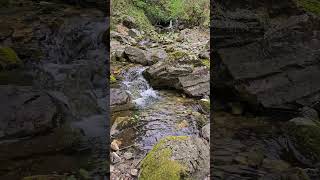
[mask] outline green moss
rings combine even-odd
[[[201,63],[205,66],[209,68],[210,68],[210,60],[208,59],[205,59],[201,60]]]
[[[18,66],[22,65],[22,62],[16,53],[12,48],[8,47],[4,47],[0,48],[0,66],[2,66],[2,68],[6,68],[6,67],[11,65]]]
[[[151,33],[155,31],[154,27],[152,25],[142,9],[136,6],[129,0],[113,0],[111,3],[112,14],[111,21],[111,29],[115,29],[115,25],[120,23],[123,19],[129,16],[133,18],[134,18],[135,22],[139,29],[143,30],[147,33]]]
[[[289,134],[295,138],[295,143],[297,147],[297,149],[308,157],[315,161],[320,161],[320,127],[318,126],[297,125],[296,125],[290,124],[289,129]]]
[[[163,146],[169,141],[178,141],[185,140],[189,137],[185,136],[169,136],[159,141],[142,161],[140,178],[138,179],[145,180],[162,180],[166,179],[175,180],[180,180],[184,173],[185,175],[185,167],[182,165],[177,161],[171,159],[172,151],[170,148]]]
[[[110,83],[112,84],[117,82],[117,80],[114,75],[110,75]]]
[[[313,13],[317,15],[320,15],[320,1],[318,0],[296,0],[297,5],[301,7],[306,11]]]
[[[187,56],[189,55],[185,52],[181,51],[176,51],[169,54],[170,59],[169,57],[169,59],[172,60],[177,60]]]

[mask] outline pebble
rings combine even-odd
[[[131,169],[130,172],[131,175],[134,176],[138,176],[138,170],[136,169]]]
[[[119,148],[118,144],[116,140],[113,140],[111,144],[111,149],[115,151],[118,151],[119,149]]]

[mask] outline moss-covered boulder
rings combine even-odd
[[[0,68],[3,69],[8,69],[6,68],[21,66],[23,64],[22,62],[16,53],[12,48],[8,47],[0,47]]]
[[[296,121],[291,121],[293,122],[290,122],[287,128],[288,128],[288,132],[291,137],[292,137],[294,146],[301,154],[312,162],[320,162],[320,124],[317,120],[312,123],[296,123]]]
[[[189,179],[204,179],[209,173],[209,144],[204,140],[196,137],[180,136],[169,136],[159,141],[143,160],[141,166],[140,175],[139,179],[144,180],[159,180],[168,179],[172,180]]]

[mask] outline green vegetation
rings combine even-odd
[[[318,0],[296,0],[297,5],[301,7],[306,11],[313,13],[317,15],[320,15],[320,1]]]
[[[159,141],[142,161],[141,170],[140,180],[162,180],[166,179],[175,180],[180,180],[182,175],[185,174],[185,167],[178,162],[174,160],[171,159],[172,151],[170,148],[163,146],[169,141],[180,141],[185,140],[189,137],[185,136],[169,136]]]
[[[131,17],[135,20],[135,24],[139,27],[138,28],[143,30],[148,33],[154,31],[154,28],[147,17],[145,15],[144,10],[138,7],[133,4],[132,0],[113,0],[111,3],[112,16],[111,21],[111,29],[115,29],[115,25],[121,23],[126,17],[127,19],[129,15]]]
[[[206,0],[162,0],[154,1],[134,0],[134,4],[138,7],[144,10],[147,16],[153,24],[162,23],[167,23],[171,20],[178,20],[193,26],[194,25],[209,25],[210,13],[209,9],[209,5],[210,1]]]

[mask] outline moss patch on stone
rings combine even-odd
[[[172,60],[177,60],[187,56],[189,55],[185,52],[181,51],[175,51],[169,54],[169,59]]]
[[[110,83],[113,84],[117,82],[117,80],[114,75],[110,75]]]
[[[159,141],[142,161],[141,169],[140,180],[161,180],[165,179],[176,180],[180,180],[183,175],[185,174],[186,168],[181,164],[177,161],[171,159],[172,151],[171,149],[165,146],[166,142],[171,141],[182,141],[187,139],[189,137],[185,136],[169,136]]]
[[[309,158],[317,162],[320,161],[320,127],[318,126],[297,125],[290,124],[289,127],[289,134],[295,138],[295,143],[296,145],[298,150],[304,154]]]
[[[206,66],[206,67],[210,68],[210,60],[208,59],[202,59],[201,61],[202,65]]]
[[[296,4],[300,7],[302,7],[305,11],[313,13],[317,15],[320,15],[320,1],[318,0],[296,0]]]
[[[0,50],[0,66],[3,68],[5,68],[9,66],[18,66],[22,65],[22,62],[16,53],[12,48],[8,47],[1,47]]]

